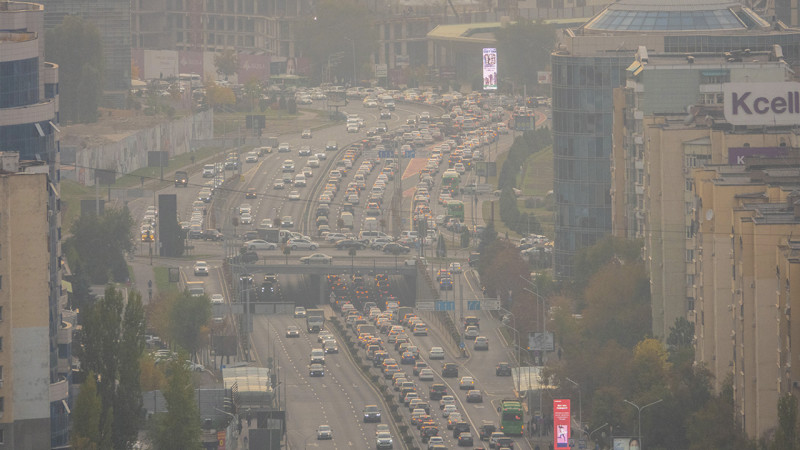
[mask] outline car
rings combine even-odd
[[[322,342],[324,350],[326,354],[336,354],[339,352],[338,347],[336,340],[331,338],[332,339],[327,339]]]
[[[245,198],[249,199],[253,199],[257,198],[257,193],[255,189],[256,188],[248,188],[246,192],[245,193]]]
[[[300,262],[304,264],[312,264],[316,263],[327,264],[332,264],[333,257],[325,254],[320,253],[316,253],[311,255],[300,258]]]
[[[380,119],[391,119],[391,111],[387,110],[381,110],[380,115]]]
[[[455,397],[451,395],[445,395],[440,399],[439,404],[440,409],[444,409],[447,405],[451,405],[455,406],[456,402]]]
[[[393,440],[390,432],[386,431],[376,432],[376,448],[380,450],[381,449],[393,449]]]
[[[207,262],[205,261],[196,261],[196,262],[194,266],[194,275],[197,276],[209,276],[209,267]]]
[[[295,165],[294,161],[290,160],[285,160],[282,165],[281,169],[282,173],[294,172],[295,170]]]
[[[379,433],[386,432],[390,432],[390,426],[387,424],[378,424],[376,427],[376,435]]]
[[[469,403],[482,403],[483,401],[482,393],[480,390],[472,389],[474,390],[469,390],[466,396],[466,401]]]
[[[434,379],[434,372],[433,370],[429,368],[424,368],[426,369],[422,369],[419,373],[419,377],[420,381],[433,381]]]
[[[479,336],[475,338],[475,341],[473,345],[473,349],[476,350],[482,350],[486,351],[489,350],[489,341],[487,337],[483,336]]]
[[[323,342],[327,339],[334,339],[334,335],[331,333],[327,331],[322,331],[317,335],[317,339],[318,343],[322,343]]]
[[[468,432],[463,432],[458,435],[458,446],[461,447],[469,447],[473,446],[474,443],[472,434]]]
[[[501,440],[508,437],[502,432],[500,431],[492,432],[488,439],[490,448],[494,449],[496,448],[498,449],[502,448],[500,444]],[[513,440],[512,443],[513,445]]]
[[[352,239],[343,239],[336,242],[335,247],[340,250],[344,249],[348,249],[352,248],[358,250],[362,250],[366,248],[366,244],[364,242]]]
[[[466,339],[474,339],[478,337],[480,332],[478,328],[475,326],[467,326],[465,330],[464,335]]]
[[[307,312],[305,308],[301,306],[299,306],[295,308],[294,313],[294,317],[297,318],[305,318],[307,314]]]
[[[260,239],[253,239],[255,240],[246,241],[242,247],[252,250],[273,250],[277,249],[277,244]]]
[[[442,371],[442,377],[447,378],[454,378],[458,377],[458,366],[454,363],[444,363]]]
[[[185,363],[186,368],[194,372],[201,372],[205,370],[204,366],[201,364],[188,360],[186,360]]]
[[[381,250],[385,253],[396,254],[407,254],[412,250],[408,247],[398,243],[394,242],[389,242],[383,246]]]
[[[309,367],[309,376],[312,377],[323,377],[324,375],[324,367],[322,364],[316,363],[315,364],[311,364]]]
[[[304,238],[298,239],[290,239],[285,245],[293,250],[303,249],[314,250],[318,249],[318,244],[308,239]]]
[[[429,396],[430,400],[441,400],[442,396],[447,395],[447,389],[446,385],[439,383],[435,384],[432,384],[429,389]]]
[[[299,338],[300,336],[300,328],[294,325],[291,325],[287,327],[286,333],[286,337],[289,338],[296,337],[294,338]]]
[[[281,218],[281,226],[284,228],[292,228],[294,227],[294,223],[293,218],[292,216],[285,216]]]
[[[511,376],[512,374],[512,368],[510,364],[506,362],[500,362],[496,367],[496,376]]]
[[[440,290],[453,290],[454,288],[453,280],[449,277],[445,277],[445,278],[440,279],[439,283],[440,285]]]
[[[473,377],[469,376],[463,376],[459,381],[459,388],[462,390],[468,390],[473,389],[475,385],[475,381]]]
[[[432,347],[429,352],[429,359],[432,360],[443,360],[445,357],[445,353],[442,347]]]
[[[212,294],[210,300],[212,305],[213,304],[224,304],[224,298],[222,294]]]
[[[376,422],[381,422],[381,412],[380,408],[376,405],[368,405],[364,407],[363,414],[363,423]]]
[[[276,190],[280,190],[284,189],[285,186],[283,180],[276,180],[273,185],[273,189]]]
[[[299,191],[294,190],[289,193],[287,198],[291,201],[299,201],[301,198]]]
[[[462,418],[461,419],[460,414],[454,414],[452,413],[448,422],[448,428],[453,430],[453,437],[456,438],[462,433],[471,431],[470,424]],[[452,421],[455,416],[458,420]]]
[[[479,439],[482,441],[487,441],[492,434],[497,431],[496,425],[490,421],[483,420],[479,428]]]
[[[358,132],[360,127],[359,126],[357,123],[351,123],[347,125],[346,130],[349,133],[356,133]]]
[[[310,129],[304,129],[301,134],[301,138],[304,139],[311,139],[312,137],[312,130]]]
[[[215,229],[208,229],[203,231],[202,238],[207,241],[224,241],[224,235],[219,231]]]
[[[282,153],[287,152],[285,153],[291,152],[291,148],[289,143],[280,143],[278,147],[278,152],[280,153]]]
[[[462,272],[462,268],[460,263],[458,262],[452,262],[449,268],[450,272],[457,274],[463,273]]]
[[[329,440],[333,438],[332,429],[330,426],[325,424],[326,425],[319,425],[318,429],[317,430],[317,439],[320,440]]]
[[[451,414],[449,413],[457,412],[457,406],[454,404],[446,404],[442,410],[442,417],[446,418]]]
[[[312,154],[312,152],[311,147],[307,146],[303,146],[299,149],[298,154],[300,156],[311,156]]]

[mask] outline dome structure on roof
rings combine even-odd
[[[769,23],[749,9],[745,8],[738,2],[727,0],[706,0],[701,2],[689,0],[621,0],[610,5],[585,25],[583,30],[599,32],[636,32],[647,31],[668,33],[746,30],[756,28],[769,28]]]

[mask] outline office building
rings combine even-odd
[[[102,106],[124,109],[131,84],[131,0],[105,0],[100,2],[93,0],[43,0],[39,2],[45,6],[45,26],[48,31],[61,25],[65,16],[70,15],[78,16],[94,25],[99,31],[102,41],[104,61],[104,75],[103,98]]]
[[[56,138],[58,115],[58,67],[44,61],[44,8],[40,4],[0,1],[0,137],[0,273],[0,442],[7,448],[59,448],[69,444],[69,394],[71,367],[71,326],[61,321],[62,297],[60,267],[60,203],[58,197],[58,143]]]
[[[705,125],[704,118],[719,116],[723,111],[724,87],[729,83],[784,82],[794,76],[787,63],[777,57],[781,51],[779,46],[769,52],[749,52],[737,55],[713,54],[690,56],[679,54],[648,54],[642,47],[626,69],[626,87],[614,89],[614,112],[612,166],[612,218],[614,235],[627,238],[642,238],[651,281],[652,320],[653,336],[666,339],[676,319],[692,313],[695,300],[693,292],[694,279],[693,234],[696,226],[692,214],[691,169],[705,165],[728,163],[730,148],[752,146],[778,146],[782,137],[777,129],[756,143],[744,128],[731,133],[731,125],[721,120],[713,128]]]
[[[770,51],[775,44],[780,45],[785,59],[791,66],[800,63],[800,32],[766,20],[738,3],[725,0],[710,0],[701,2],[648,0],[622,0],[612,4],[581,27],[565,30],[559,36],[559,47],[552,55],[552,98],[554,145],[555,244],[554,253],[555,275],[560,278],[570,278],[573,274],[573,257],[581,248],[592,245],[612,230],[611,164],[613,117],[613,90],[626,82],[625,70],[633,61],[635,53],[643,46],[650,55],[662,53],[692,54],[709,52],[719,54],[737,50]]]

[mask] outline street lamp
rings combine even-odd
[[[605,423],[592,431],[588,434],[588,440],[591,441],[592,437],[593,434],[598,431],[604,428],[609,425],[609,423]]]
[[[642,444],[641,425],[641,411],[648,407],[659,403],[663,401],[663,398],[656,401],[641,407],[630,401],[624,398],[624,402],[625,402],[633,406],[637,409],[638,413],[638,429],[637,434],[639,442],[640,448]]]
[[[512,321],[512,326],[507,325],[507,320],[503,320],[503,325],[510,329],[514,331],[515,335],[515,344],[517,353],[516,358],[517,366],[518,370],[517,383],[517,396],[520,397],[521,381],[521,357],[520,350],[519,333],[516,327],[515,318],[513,313],[503,308],[499,310],[504,312],[511,317]]]
[[[568,381],[576,386],[579,394],[579,427],[583,435],[584,434],[585,436],[585,431],[583,430],[582,415],[582,392],[579,383],[576,382],[565,376],[565,380]]]

